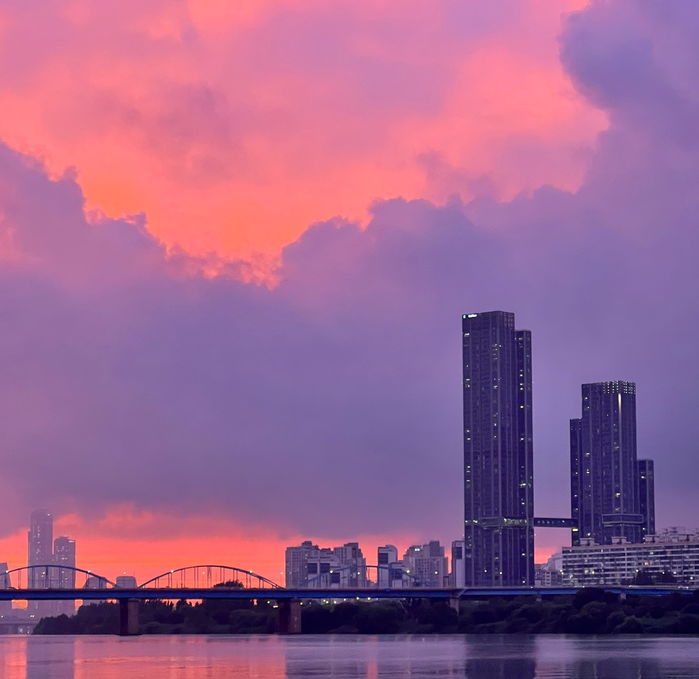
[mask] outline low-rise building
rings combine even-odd
[[[322,548],[309,541],[305,541],[299,546],[287,547],[285,558],[286,568],[285,581],[288,588],[362,588],[367,586],[366,561],[358,544],[354,542],[331,548]]]
[[[545,564],[535,564],[535,586],[540,587],[554,587],[562,585],[563,581],[561,570],[563,561],[562,552],[557,552],[550,557]]]
[[[412,545],[406,550],[402,561],[405,572],[410,575],[416,586],[440,588],[448,585],[449,576],[448,565],[448,560],[445,555],[445,549],[438,541],[434,540],[422,545]]]
[[[685,585],[696,585],[699,581],[699,533],[678,528],[671,528],[655,535],[648,535],[643,543],[629,543],[621,539],[613,544],[599,545],[592,542],[562,549],[561,575],[563,584],[578,586],[588,586],[632,584],[641,571],[650,582],[674,582]]]
[[[391,564],[396,564],[398,561],[398,551],[396,547],[392,545],[379,546],[377,552],[377,572],[376,577],[378,586],[384,588],[390,587],[391,577]]]

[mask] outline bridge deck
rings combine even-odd
[[[370,588],[316,589],[256,588],[244,589],[175,587],[171,588],[115,589],[0,589],[0,601],[23,600],[94,600],[217,599],[270,600],[327,599],[440,599],[526,595],[539,596],[573,595],[581,588],[569,587],[543,588],[539,587],[487,588],[421,588],[387,589]],[[674,593],[693,594],[694,590],[669,586],[609,586],[600,588],[610,593],[632,595],[655,596]]]

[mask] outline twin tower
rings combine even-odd
[[[532,585],[534,578],[534,526],[571,526],[573,544],[589,543],[608,544],[617,541],[640,542],[645,534],[654,533],[653,463],[649,460],[636,460],[635,384],[621,381],[586,384],[582,386],[582,418],[571,420],[571,519],[536,519],[533,507],[533,466],[531,332],[515,329],[513,313],[493,311],[463,316],[464,503],[465,535],[464,554],[465,586],[488,587]]]

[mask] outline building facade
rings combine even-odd
[[[30,527],[28,533],[28,566],[45,566],[52,563],[53,559],[53,516],[45,510],[35,510],[30,517]],[[46,588],[50,585],[48,568],[31,568],[28,572],[28,588]]]
[[[699,581],[699,534],[676,529],[671,529],[658,535],[649,535],[643,543],[630,544],[621,537],[617,543],[600,545],[590,544],[563,548],[562,555],[561,575],[563,584],[577,587],[630,584],[641,571],[653,581],[671,581],[681,585],[696,586]]]
[[[532,395],[531,358],[531,332],[515,329],[514,313],[493,311],[462,316],[463,356],[464,467],[464,580],[465,586],[509,586],[534,584]]]
[[[626,381],[610,381],[582,385],[582,418],[570,420],[571,500],[572,518],[576,520],[578,530],[572,533],[572,545],[579,545],[591,540],[598,545],[610,544],[621,538],[631,543],[640,543],[644,525],[649,525],[648,519],[642,512],[640,490],[642,469],[648,469],[648,460],[643,467],[638,464],[636,448],[636,385]],[[652,476],[644,478],[646,497],[653,497]]]
[[[456,540],[452,542],[451,553],[451,563],[450,586],[455,587],[465,587],[465,579],[464,558],[465,544],[464,540]]]
[[[53,559],[54,567],[50,569],[50,578],[51,586],[58,589],[74,588],[76,583],[76,573],[73,569],[76,565],[76,545],[74,540],[64,536],[60,536],[54,540]],[[65,614],[69,616],[74,614],[75,610],[75,601],[52,601],[55,615]],[[66,566],[69,568],[62,568]]]
[[[445,555],[445,549],[438,541],[434,540],[422,545],[411,545],[406,551],[402,560],[404,573],[409,576],[412,586],[435,588],[440,588],[448,585],[448,560]]]
[[[638,460],[639,478],[639,496],[640,510],[644,521],[641,527],[642,537],[655,534],[655,510],[654,487],[654,464],[653,460],[647,459]]]
[[[287,547],[285,555],[285,580],[287,588],[318,588],[339,587],[362,588],[367,586],[366,561],[358,544],[355,542],[332,548],[322,548],[309,541],[305,541],[299,546]]]
[[[120,575],[116,577],[115,583],[116,587],[126,589],[133,589],[137,588],[137,584],[136,577],[132,575]]]
[[[398,552],[396,547],[392,545],[378,546],[377,555],[377,583],[379,587],[390,587],[391,581],[391,569],[398,561]]]

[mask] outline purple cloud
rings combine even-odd
[[[598,3],[569,19],[562,37],[562,60],[582,93],[610,113],[611,128],[602,135],[584,184],[574,195],[547,187],[504,204],[486,196],[466,205],[456,200],[440,207],[425,201],[386,200],[375,203],[367,229],[339,219],[314,225],[282,252],[278,286],[272,289],[239,282],[234,276],[205,277],[191,273],[201,264],[179,252],[169,256],[147,231],[145,219],[85,221],[81,192],[73,176],[51,181],[39,165],[4,147],[0,153],[0,245],[5,260],[0,274],[2,453],[4,491],[18,499],[16,512],[4,513],[3,530],[21,525],[29,507],[42,503],[60,511],[100,512],[122,501],[175,513],[216,512],[294,532],[355,533],[415,530],[444,537],[457,536],[461,525],[460,313],[497,308],[513,310],[534,336],[537,514],[567,513],[567,421],[578,414],[580,382],[626,378],[639,382],[639,454],[656,458],[659,524],[690,522],[695,500],[698,383],[696,295],[697,213],[696,97],[687,81],[698,58],[696,44],[682,37],[699,17],[699,10],[672,11],[659,20],[657,3]],[[233,274],[244,264],[229,263]]]

